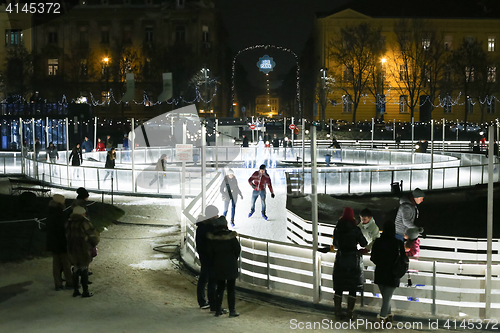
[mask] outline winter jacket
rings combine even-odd
[[[85,149],[85,152],[91,152],[93,150],[93,146],[91,141],[87,140],[85,142],[84,140],[81,146],[84,151]]]
[[[333,280],[334,290],[348,291],[357,290],[361,290],[364,284],[363,265],[362,257],[357,248],[357,244],[364,248],[367,244],[367,242],[359,228],[350,221],[341,218],[337,223],[333,237],[333,245],[337,250],[333,274]]]
[[[401,256],[405,256],[404,243],[400,240],[389,234],[385,235],[382,233],[381,237],[374,242],[371,252],[371,261],[376,265],[374,282],[377,284],[392,287],[399,287],[400,279],[393,274],[392,271],[398,256],[398,250]]]
[[[231,177],[227,176],[225,176],[220,186],[220,191],[222,195],[223,200],[226,201],[232,200],[236,200],[238,195],[242,195],[238,185],[238,182],[235,176]]]
[[[90,263],[92,258],[91,255],[91,251],[99,242],[100,238],[99,234],[88,219],[81,215],[75,214],[71,214],[66,224],[66,228],[67,250],[70,261],[74,266],[83,267],[87,267]]]
[[[69,157],[70,162],[71,160],[71,165],[74,166],[80,166],[80,165],[83,161],[82,151],[80,148],[76,148],[76,146],[72,151]]]
[[[53,159],[59,158],[59,156],[57,148],[54,145],[53,147],[49,147],[47,150],[47,154],[50,159],[55,158]]]
[[[208,253],[208,243],[207,234],[213,231],[214,227],[212,223],[212,219],[205,219],[205,217],[200,217],[196,224],[197,228],[195,237],[196,249],[198,253],[200,261],[203,264],[207,263],[211,263]]]
[[[240,245],[237,239],[237,232],[232,231],[225,229],[217,229],[207,234],[208,244],[208,250],[209,256],[212,261],[213,265],[214,276],[216,280],[232,280],[237,278],[239,274],[238,269],[238,259],[240,255],[241,249]]]
[[[105,151],[105,147],[103,142],[98,142],[96,147],[96,151]]]
[[[405,246],[405,251],[407,256],[410,257],[417,257],[419,256],[420,248],[420,239],[418,238],[413,241],[409,240],[406,241]]]
[[[249,146],[249,142],[247,137],[245,137],[244,139],[243,137],[242,143],[242,147],[247,147]]]
[[[113,154],[112,151],[108,151],[106,155],[107,155],[106,157],[105,168],[108,169],[114,169],[115,165],[116,157],[116,153]]]
[[[279,148],[280,146],[280,142],[279,138],[274,138],[272,142],[273,147],[275,148]]]
[[[113,148],[113,141],[110,137],[109,139],[106,139],[106,143],[105,144],[106,148],[110,149]]]
[[[125,137],[123,140],[123,149],[129,149],[129,141],[128,137]]]
[[[67,245],[65,233],[65,223],[67,219],[65,212],[64,214],[65,205],[57,202],[53,200],[49,201],[48,215],[46,221],[46,245],[47,251],[58,254],[63,254],[67,252]]]
[[[418,216],[418,209],[416,204],[412,195],[411,194],[407,196],[403,196],[400,200],[400,205],[395,220],[396,234],[404,235],[407,229],[416,227],[417,226],[413,223]]]
[[[253,184],[257,187],[253,187],[255,191],[261,191],[266,189],[266,185],[268,185],[271,193],[274,193],[272,186],[271,181],[269,174],[265,171],[262,175],[259,171],[255,171],[252,175],[248,180],[248,181],[251,186]]]
[[[367,224],[359,223],[358,226],[362,232],[363,235],[367,241],[368,245],[365,248],[370,251],[372,247],[375,240],[380,237],[380,231],[372,216],[372,218]]]
[[[155,171],[159,171],[163,172],[166,171],[166,163],[165,159],[166,155],[162,155],[158,160],[155,166]]]

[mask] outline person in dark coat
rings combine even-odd
[[[100,239],[99,233],[95,229],[91,223],[85,216],[86,212],[85,208],[76,205],[66,224],[66,233],[68,257],[73,266],[73,284],[74,288],[73,297],[81,296],[84,297],[90,297],[94,295],[88,291],[88,267],[92,259],[92,249],[96,247]],[[81,282],[83,293],[80,293],[79,288],[79,279]]]
[[[80,166],[83,162],[82,149],[80,148],[80,144],[78,143],[72,150],[72,151],[69,156],[69,161],[71,161],[71,165],[74,166]],[[79,168],[74,168],[73,171],[73,178],[79,178],[80,172]]]
[[[237,233],[227,229],[227,220],[222,216],[217,219],[213,220],[214,230],[207,234],[208,244],[208,252],[213,264],[213,270],[217,281],[216,300],[216,311],[215,316],[217,317],[223,314],[222,305],[224,291],[227,285],[229,316],[234,318],[240,315],[235,310],[235,281],[239,274],[238,265],[238,260],[241,251],[241,247],[237,239]]]
[[[335,294],[334,298],[335,314],[338,318],[342,316],[341,303],[342,305],[342,295],[345,290],[349,292],[348,300],[347,317],[352,320],[356,299],[356,291],[363,290],[363,264],[362,255],[358,252],[357,245],[363,247],[367,246],[367,242],[360,229],[357,225],[357,222],[354,217],[354,212],[352,208],[345,207],[342,216],[336,225],[333,237],[333,244],[337,252],[334,265],[333,276],[333,283]]]
[[[113,149],[114,144],[113,140],[112,140],[110,135],[107,135],[106,141],[105,144],[106,151],[110,151],[111,149],[112,147]]]
[[[89,220],[91,218],[90,217],[87,205],[88,205],[89,196],[89,192],[83,187],[81,187],[76,190],[77,196],[77,198],[73,201],[71,205],[71,209],[73,209],[78,206],[82,207],[86,209],[86,216]],[[68,216],[68,218],[71,213],[71,210]]]
[[[200,308],[205,309],[210,307],[211,311],[216,311],[216,299],[215,295],[216,289],[216,282],[212,266],[212,262],[208,253],[208,243],[207,234],[213,231],[214,228],[212,223],[214,219],[217,219],[219,211],[214,205],[208,205],[205,210],[205,215],[200,216],[196,224],[197,227],[196,232],[195,241],[201,267],[197,287],[197,300]],[[207,294],[208,302],[205,297],[205,287],[207,287]]]
[[[242,147],[247,147],[249,146],[249,142],[247,137],[245,136],[247,135],[243,135],[242,138]]]
[[[387,221],[384,225],[383,232],[380,238],[375,241],[371,253],[371,261],[376,265],[375,272],[375,277],[374,281],[378,286],[382,295],[383,301],[379,315],[377,317],[381,323],[392,322],[393,316],[391,313],[391,307],[390,302],[393,294],[396,288],[399,287],[400,279],[395,276],[392,270],[397,259],[398,255],[406,256],[403,242],[395,237],[395,224],[391,221]]]
[[[38,160],[40,151],[42,150],[42,146],[38,138],[36,138],[34,146],[35,158],[35,160]]]
[[[65,233],[65,227],[66,217],[64,212],[65,206],[65,197],[59,194],[55,194],[49,203],[48,214],[46,222],[46,235],[47,233],[46,245],[47,251],[52,252],[53,261],[52,266],[53,275],[56,291],[63,289],[63,281],[61,275],[62,271],[64,274],[67,289],[73,289],[71,267],[67,252],[67,243]]]
[[[88,137],[85,137],[83,143],[82,142],[82,147],[83,151],[88,152],[92,152],[93,148],[92,142],[90,141],[89,141]]]
[[[223,216],[226,218],[230,202],[232,202],[231,223],[232,228],[235,226],[234,221],[236,202],[237,204],[238,194],[243,200],[243,197],[238,185],[238,181],[234,175],[234,171],[231,169],[229,169],[220,186],[220,192],[222,196],[224,203],[224,211]]]
[[[104,181],[106,181],[108,177],[109,176],[113,177],[114,167],[115,169],[116,153],[115,148],[112,148],[111,150],[107,152],[106,160],[105,165],[105,169],[107,169],[109,170],[106,170],[106,174],[103,180]]]

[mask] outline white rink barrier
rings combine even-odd
[[[392,302],[393,312],[397,314],[399,309],[418,313],[423,317],[436,314],[449,315],[458,318],[465,316],[472,318],[484,318],[485,310],[485,277],[486,265],[483,259],[485,255],[481,253],[465,255],[475,249],[482,252],[485,248],[485,240],[431,236],[422,240],[421,257],[417,260],[410,260],[410,274],[413,287],[407,287],[407,276],[402,277],[400,287],[396,289]],[[257,238],[239,234],[239,239],[242,250],[239,262],[240,272],[239,282],[308,297],[313,301],[312,247],[308,245],[294,244]],[[333,297],[333,282],[332,275],[335,252],[325,254],[317,252],[320,281],[320,302],[331,301]],[[197,256],[195,245],[195,216],[200,212],[201,198],[197,197],[193,200],[184,213],[188,220],[186,231],[186,245],[182,256],[187,256],[190,261],[194,261]],[[365,282],[363,296],[364,304],[380,308],[382,301],[378,287],[374,283],[374,265],[369,258],[369,254],[363,257],[365,268]],[[493,265],[492,272],[491,318],[500,318],[500,265]],[[331,244],[332,227],[320,224],[319,229],[320,235],[319,242],[327,245]],[[287,218],[307,229],[307,223],[291,212],[287,212]],[[494,240],[494,262],[500,262],[498,253],[499,241]],[[214,180],[207,188],[207,193],[213,193],[217,191],[218,182]],[[207,195],[207,205],[215,200],[215,195]],[[409,300],[410,297],[419,301]],[[460,262],[457,257],[462,258]]]

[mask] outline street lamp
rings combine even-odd
[[[109,120],[109,86],[108,88],[109,82],[109,67],[108,67],[110,59],[108,57],[104,57],[102,60],[103,64],[103,73],[105,77],[106,83],[106,87],[105,85],[106,90],[105,94],[106,112],[106,116]]]
[[[208,72],[211,71],[207,68],[202,68],[201,71],[203,73],[205,82],[205,101],[206,109],[209,110],[210,110],[209,104],[208,89],[208,77],[209,79]]]
[[[322,87],[322,91],[324,100],[321,101],[321,109],[322,107],[321,114],[321,120],[320,118],[321,124],[321,129],[323,129],[324,124],[326,116],[326,108],[328,96],[327,95],[327,88],[326,84],[328,68],[321,68],[320,71],[321,75]]]

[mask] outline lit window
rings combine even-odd
[[[408,113],[408,96],[406,95],[400,95],[399,102],[399,112],[402,113]]]
[[[405,65],[400,65],[399,74],[399,80],[402,81],[407,81],[408,79],[408,75],[407,66]]]
[[[48,75],[57,75],[58,67],[58,59],[48,59]]]
[[[494,66],[489,66],[488,68],[487,81],[492,83],[496,82],[496,67]]]
[[[203,35],[203,42],[208,43],[209,41],[209,27],[207,26],[203,26],[203,31],[202,29]]]
[[[352,113],[352,104],[353,106],[352,96],[348,94],[343,96],[343,108],[342,112],[345,113]]]
[[[488,37],[488,52],[494,52],[495,50],[495,37]]]
[[[20,45],[23,41],[23,34],[21,29],[6,29],[5,32],[5,44],[6,46],[13,45]]]
[[[465,68],[466,82],[474,82],[474,68],[470,67],[467,67]]]
[[[424,50],[426,50],[430,48],[431,40],[428,38],[423,38],[422,41],[422,48],[423,46]]]

